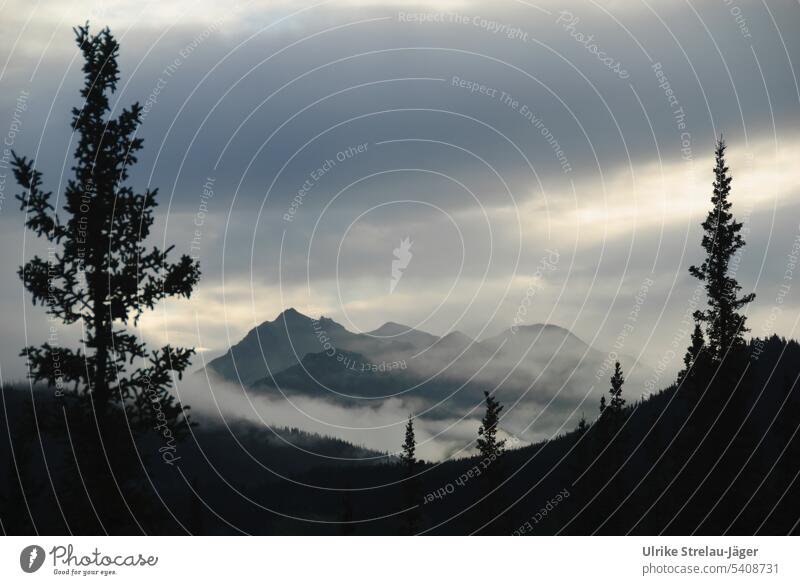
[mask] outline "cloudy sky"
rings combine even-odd
[[[292,306],[311,316],[328,315],[355,332],[396,320],[440,335],[456,329],[480,339],[510,327],[516,318],[561,325],[600,349],[609,348],[627,322],[633,324],[623,351],[674,370],[680,358],[671,358],[672,343],[684,346],[680,323],[696,288],[686,269],[699,258],[700,225],[710,194],[713,141],[722,133],[728,141],[736,215],[744,222],[748,246],[734,267],[745,290],[759,295],[748,311],[753,332],[797,336],[798,293],[786,268],[800,232],[800,98],[796,70],[800,49],[800,8],[795,1],[456,1],[407,2],[343,0],[316,3],[279,1],[76,2],[7,0],[0,5],[0,131],[6,145],[35,158],[48,188],[58,193],[68,177],[74,141],[69,129],[70,108],[78,104],[81,64],[70,27],[88,20],[96,27],[109,25],[121,44],[121,85],[113,101],[117,111],[135,101],[146,104],[143,153],[131,179],[133,186],[161,189],[156,239],[200,258],[204,278],[191,300],[162,305],[141,324],[148,340],[194,346],[213,358],[261,322]],[[0,165],[0,274],[0,368],[5,381],[25,376],[18,348],[43,341],[50,325],[23,290],[14,272],[41,244],[24,231],[10,171]],[[412,242],[406,269],[391,292],[393,252],[406,237]],[[556,257],[555,265],[541,271],[543,259]],[[66,344],[80,332],[61,330]],[[645,300],[635,297],[647,281]]]

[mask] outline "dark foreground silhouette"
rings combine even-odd
[[[114,438],[99,449],[85,410],[52,398],[49,392],[34,392],[36,409],[27,388],[4,390],[0,419],[10,427],[2,433],[2,526],[7,534],[139,534],[399,534],[410,533],[455,534],[794,534],[800,519],[800,437],[799,344],[774,337],[749,343],[751,357],[735,391],[703,394],[687,385],[671,387],[643,401],[623,407],[618,420],[599,421],[547,442],[507,451],[489,464],[480,457],[434,464],[417,462],[410,480],[407,463],[337,441],[287,429],[278,436],[267,430],[240,425],[228,429],[195,427],[193,437],[178,443],[172,464],[158,431],[136,433],[137,449],[122,416]],[[308,454],[286,443],[292,442],[326,457]],[[360,464],[341,462],[362,457]]]

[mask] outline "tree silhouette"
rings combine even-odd
[[[705,369],[706,355],[703,351],[705,344],[705,340],[700,321],[696,319],[693,332],[691,338],[691,343],[684,356],[684,368],[678,373],[678,383],[683,384],[692,385],[703,378],[705,373]]]
[[[624,492],[624,478],[615,474],[623,465],[628,445],[629,432],[622,430],[625,417],[625,399],[621,396],[625,380],[620,362],[617,361],[610,381],[611,387],[609,391],[610,399],[607,403],[602,396],[600,405],[601,414],[595,435],[597,441],[595,456],[599,463],[587,479],[587,484],[602,489],[589,515],[592,526],[603,525],[601,532],[618,533],[620,520],[619,515],[613,513],[615,494]]]
[[[748,421],[749,401],[751,390],[748,372],[750,358],[744,336],[747,331],[745,317],[740,311],[756,297],[754,293],[739,296],[741,289],[730,262],[745,244],[741,232],[743,224],[734,220],[730,198],[732,178],[725,160],[726,143],[720,138],[716,144],[713,189],[710,209],[702,224],[703,234],[701,242],[705,255],[703,263],[689,267],[689,273],[704,284],[708,307],[694,312],[695,324],[690,345],[684,358],[684,368],[679,375],[679,382],[688,381],[692,391],[686,394],[687,423],[676,443],[678,452],[691,453],[673,490],[676,501],[685,501],[683,512],[673,521],[679,530],[692,531],[699,529],[698,521],[705,522],[705,529],[722,532],[728,529],[729,511],[744,503],[749,495],[743,482],[734,480],[758,442],[758,433],[753,433],[752,421]],[[719,506],[722,497],[727,497],[727,505]]]
[[[749,330],[745,327],[746,317],[738,312],[756,297],[754,293],[738,297],[741,287],[733,274],[729,271],[731,259],[745,243],[740,232],[743,224],[735,220],[731,212],[732,204],[729,200],[732,179],[725,161],[726,142],[721,137],[716,143],[713,191],[711,199],[712,207],[702,225],[704,231],[702,246],[706,252],[706,257],[700,266],[690,266],[690,274],[704,283],[709,307],[704,311],[698,310],[695,314],[696,319],[705,324],[708,338],[708,352],[713,360],[720,363],[728,351],[735,352],[745,347],[743,334]]]
[[[58,213],[51,202],[52,193],[43,190],[41,172],[35,168],[34,161],[13,154],[13,172],[23,192],[17,196],[26,215],[26,226],[49,243],[51,250],[46,260],[36,255],[18,271],[35,304],[43,304],[50,315],[69,325],[81,321],[86,335],[81,343],[88,351],[75,351],[46,343],[39,347],[27,346],[21,354],[28,359],[30,378],[90,399],[101,426],[110,405],[122,405],[131,419],[157,421],[171,428],[188,423],[188,414],[170,392],[173,372],[181,376],[195,350],[168,346],[149,352],[133,333],[126,332],[125,325],[136,325],[142,314],[164,298],[175,296],[189,297],[199,278],[199,266],[185,254],[176,264],[167,260],[172,247],[147,249],[144,244],[153,223],[157,189],[137,193],[126,184],[129,167],[137,162],[136,153],[142,148],[143,140],[135,136],[142,121],[142,108],[137,102],[112,119],[109,96],[115,92],[119,78],[119,45],[107,28],[91,36],[88,24],[75,29],[76,40],[84,59],[83,104],[72,109],[72,128],[78,136],[72,178],[66,183],[63,213]]]
[[[480,426],[478,432],[477,446],[482,457],[491,461],[495,460],[504,453],[506,440],[497,440],[497,426],[499,419],[499,415],[504,407],[492,396],[486,391],[484,391],[486,410]]]
[[[404,470],[405,475],[402,486],[403,498],[403,504],[406,511],[404,517],[403,530],[405,534],[412,535],[418,533],[420,521],[420,510],[419,483],[415,474],[418,461],[416,457],[416,442],[412,415],[409,415],[405,431],[405,438],[400,457]]]
[[[622,396],[622,388],[625,380],[624,379],[620,362],[615,362],[615,370],[610,380],[611,384],[611,388],[609,392],[612,397],[609,404],[609,410],[615,417],[619,417],[625,404],[625,400]]]
[[[505,451],[505,439],[497,440],[497,428],[500,413],[504,408],[489,392],[484,391],[486,409],[478,433],[477,446],[482,459],[480,463],[482,470],[479,483],[482,492],[483,502],[477,509],[479,521],[482,527],[480,532],[485,533],[500,532],[504,534],[510,533],[511,528],[508,524],[511,519],[507,516],[499,518],[503,497],[498,488],[501,484],[502,474],[502,456]]]
[[[415,455],[416,443],[412,416],[409,415],[405,431],[405,439],[402,447],[402,451],[400,458],[403,463],[410,473],[417,462]]]

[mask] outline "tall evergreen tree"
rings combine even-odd
[[[694,312],[696,324],[684,361],[685,368],[680,375],[689,380],[695,391],[687,395],[689,418],[675,445],[683,468],[673,487],[676,501],[685,501],[682,512],[670,521],[677,530],[688,532],[709,530],[722,532],[729,529],[730,512],[746,500],[748,488],[735,478],[759,440],[752,432],[752,420],[748,421],[748,401],[752,389],[747,375],[750,361],[743,333],[748,331],[742,309],[756,297],[753,293],[740,295],[741,288],[731,267],[731,261],[745,244],[741,232],[743,224],[734,219],[730,198],[732,178],[725,160],[726,144],[721,138],[716,143],[713,189],[710,209],[702,225],[703,233],[701,244],[705,252],[703,263],[689,267],[690,274],[704,284],[708,307]]]
[[[732,204],[729,199],[732,179],[725,161],[726,143],[720,138],[716,145],[713,190],[711,201],[712,206],[702,226],[704,231],[702,245],[707,255],[701,265],[689,267],[690,274],[705,283],[708,307],[705,311],[698,310],[695,314],[696,318],[705,325],[708,342],[708,351],[713,361],[720,362],[729,351],[735,353],[745,347],[743,335],[747,330],[745,316],[740,313],[741,309],[755,298],[755,293],[739,296],[741,288],[734,274],[730,274],[730,260],[745,243],[740,232],[743,224],[735,220],[731,212]]]
[[[601,451],[605,449],[606,444],[610,441],[619,430],[621,426],[625,401],[622,395],[622,390],[624,382],[624,378],[621,366],[619,362],[615,362],[615,369],[613,374],[610,379],[611,386],[609,393],[611,397],[607,402],[605,396],[601,396],[600,405],[600,415],[597,427],[597,433],[598,447]]]
[[[480,463],[482,470],[479,482],[482,498],[482,504],[475,509],[479,520],[479,531],[484,534],[500,533],[507,534],[511,532],[512,528],[509,524],[511,520],[508,514],[500,516],[505,498],[500,488],[503,475],[502,463],[506,440],[498,440],[497,436],[499,416],[504,407],[488,392],[484,391],[486,409],[478,433],[477,445],[482,459]]]
[[[402,484],[403,505],[406,510],[403,520],[403,533],[407,535],[413,535],[418,532],[421,518],[419,484],[415,473],[418,462],[416,458],[416,442],[412,415],[409,415],[405,431],[405,437],[400,458],[405,471],[405,477]]]
[[[484,459],[488,458],[493,461],[504,453],[506,440],[497,440],[497,426],[499,419],[499,415],[504,407],[492,396],[484,390],[486,410],[480,426],[478,432],[479,437],[477,441],[478,448],[481,455]]]
[[[623,374],[620,362],[615,362],[615,370],[610,380],[611,384],[611,388],[609,392],[612,398],[609,403],[609,408],[612,414],[617,417],[621,414],[626,401],[622,396],[622,388],[625,380]]]
[[[409,415],[405,431],[405,439],[402,448],[402,452],[400,456],[401,460],[410,473],[412,471],[417,462],[415,455],[416,447],[416,443],[413,422],[413,417]]]
[[[172,427],[185,424],[189,416],[170,392],[173,373],[182,374],[195,350],[168,346],[149,352],[136,335],[125,330],[125,325],[135,325],[143,313],[163,299],[174,296],[189,297],[199,278],[199,265],[185,254],[176,264],[167,261],[171,249],[146,248],[144,243],[153,224],[157,189],[137,193],[126,184],[130,166],[136,163],[143,141],[135,136],[142,121],[142,108],[137,102],[112,118],[109,97],[117,90],[119,45],[107,28],[92,36],[87,25],[75,29],[77,43],[83,55],[84,88],[80,91],[84,103],[72,109],[72,128],[77,137],[73,178],[66,183],[63,212],[58,214],[51,201],[51,193],[42,188],[42,175],[31,160],[13,154],[13,173],[24,191],[17,196],[26,215],[26,226],[49,243],[51,250],[46,260],[36,255],[18,271],[35,304],[42,304],[51,316],[68,324],[82,322],[85,335],[81,348],[76,351],[46,343],[39,347],[26,347],[21,354],[27,358],[31,378],[91,399],[101,427],[111,404],[122,405],[132,419],[165,421]]]

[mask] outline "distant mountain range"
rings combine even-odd
[[[477,341],[460,332],[453,332],[441,337],[390,321],[370,333],[353,333],[329,318],[314,319],[289,308],[272,321],[267,321],[252,330],[225,354],[209,363],[208,368],[223,379],[244,386],[254,393],[266,393],[274,396],[301,395],[347,404],[371,405],[390,398],[402,399],[415,411],[430,417],[463,416],[481,401],[484,390],[494,391],[503,403],[533,415],[546,409],[557,423],[580,416],[579,404],[592,417],[600,395],[606,391],[613,366],[606,354],[590,346],[566,329],[553,325],[538,324],[510,329],[482,341]],[[627,386],[635,397],[639,398],[639,383],[650,371],[628,356],[619,356],[624,368],[635,373]]]

